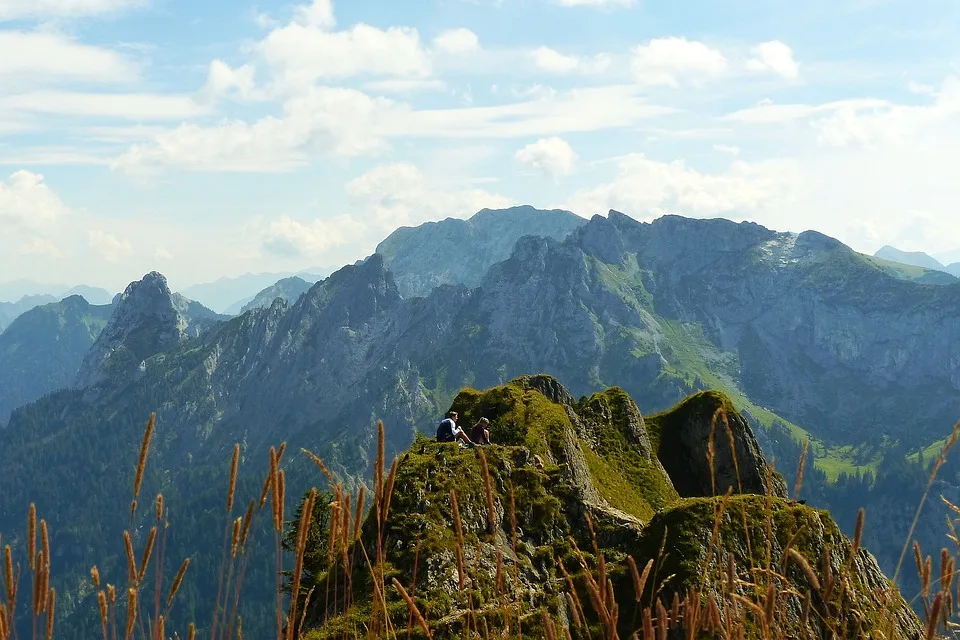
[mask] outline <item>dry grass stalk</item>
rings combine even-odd
[[[101,624],[105,640],[107,639],[108,609],[105,591],[101,590],[97,592],[98,607],[101,621]]]
[[[239,443],[235,443],[232,457],[229,484],[227,499],[227,505],[226,509],[227,513],[231,512],[233,507],[236,484],[240,452],[240,447]]]
[[[929,618],[925,636],[926,640],[932,640],[935,638],[942,606],[943,604],[943,593],[938,593],[934,600]]]
[[[6,597],[8,606],[12,614],[17,598],[17,586],[15,578],[14,569],[12,558],[12,551],[10,545],[4,546],[4,559],[5,579]]]
[[[812,589],[818,592],[821,590],[820,582],[812,568],[802,554],[801,554],[795,549],[789,549],[789,557],[800,567]]]
[[[53,636],[55,613],[56,592],[54,588],[50,588],[47,597],[46,614],[47,612],[46,633],[46,640],[52,640]]]
[[[36,508],[34,503],[31,503],[29,508],[28,519],[28,534],[27,534],[29,566],[31,571],[36,571],[35,558],[37,550],[36,549]]]
[[[420,626],[428,638],[433,638],[432,634],[424,618],[416,604],[396,578],[392,578],[393,585],[404,599],[417,622]]]
[[[190,562],[190,558],[186,558],[181,565],[172,584],[166,600],[166,606],[169,610],[176,595],[181,585]]]
[[[155,525],[150,531],[144,548],[140,565],[137,577],[137,584],[141,584],[147,569],[151,556],[157,532]]]
[[[492,481],[485,453],[483,452],[482,448],[477,448],[481,465],[484,482],[484,486],[486,502],[488,513],[489,532],[492,533],[496,530],[496,515],[493,497]]]
[[[129,640],[133,634],[137,616],[137,590],[131,587],[132,588],[128,588],[128,600],[125,638]]]
[[[798,500],[803,480],[806,460],[809,442],[809,438],[805,438],[803,444],[801,454],[799,461],[793,495],[793,500]]]
[[[155,425],[156,413],[151,413],[146,427],[141,445],[134,482],[133,493],[133,498],[131,504],[131,521],[136,511],[137,503],[143,478],[149,448]]]
[[[293,582],[291,590],[291,597],[290,612],[288,619],[287,640],[292,640],[294,628],[296,621],[296,614],[299,601],[300,586],[302,577],[303,560],[305,551],[308,532],[313,513],[314,504],[317,492],[315,488],[310,491],[301,515],[299,526]]]

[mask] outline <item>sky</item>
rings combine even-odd
[[[0,0],[0,282],[21,278],[119,289],[149,270],[160,270],[176,288],[244,273],[334,267],[361,259],[395,228],[518,204],[563,208],[588,218],[614,208],[645,222],[665,214],[750,220],[783,232],[816,229],[869,254],[886,244],[960,261],[960,3],[950,0],[318,0],[299,4],[259,0]]]

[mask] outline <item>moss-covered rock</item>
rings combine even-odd
[[[344,630],[367,632],[378,598],[370,568],[379,545],[383,551],[384,603],[392,624],[405,632],[411,620],[408,605],[392,585],[393,577],[409,591],[436,638],[460,635],[465,627],[484,637],[483,628],[507,631],[507,637],[545,637],[544,615],[560,626],[587,624],[602,638],[600,627],[614,625],[625,638],[641,628],[644,610],[661,601],[679,623],[702,618],[711,600],[719,602],[717,623],[740,625],[748,638],[761,638],[764,622],[746,601],[763,606],[771,583],[778,602],[772,620],[782,632],[775,637],[825,637],[826,629],[843,630],[841,637],[864,637],[880,628],[888,608],[896,638],[920,629],[917,618],[896,592],[884,601],[889,585],[870,553],[852,547],[827,514],[786,500],[783,480],[768,469],[748,425],[721,394],[707,392],[691,397],[667,413],[645,419],[628,395],[617,387],[576,400],[555,380],[547,376],[526,376],[486,391],[463,390],[452,404],[467,427],[483,416],[490,418],[495,446],[467,449],[420,436],[398,461],[388,517],[380,528],[375,514],[366,518],[350,582],[351,603],[336,595],[346,583],[341,569],[320,577],[314,588],[328,596],[312,599],[307,619],[312,638],[338,637]],[[653,560],[644,591],[638,598],[628,555],[641,570]],[[822,559],[826,557],[835,583],[828,592]],[[714,431],[714,481],[706,454]],[[795,560],[783,561],[793,547],[808,566],[806,571]],[[808,576],[812,569],[822,584],[813,587]],[[807,593],[814,609],[802,614]],[[731,486],[735,495],[715,497],[711,492],[724,493]],[[674,598],[690,604],[675,609]]]

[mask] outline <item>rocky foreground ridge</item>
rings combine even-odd
[[[651,616],[650,629],[669,617],[674,628],[668,637],[872,637],[882,627],[893,634],[884,637],[910,638],[921,632],[921,623],[863,547],[855,548],[827,513],[789,500],[784,479],[768,466],[746,421],[722,394],[710,391],[691,396],[664,413],[645,418],[628,395],[616,387],[576,400],[551,376],[524,376],[483,392],[464,390],[452,402],[466,426],[484,415],[493,420],[492,437],[500,445],[462,450],[458,446],[420,437],[399,457],[394,477],[387,481],[389,507],[378,539],[377,509],[367,516],[357,545],[350,546],[356,559],[353,571],[344,571],[350,552],[326,546],[333,537],[312,531],[302,593],[313,590],[306,618],[309,639],[336,637],[369,628],[378,610],[373,579],[356,547],[372,557],[379,545],[385,552],[386,609],[398,634],[412,626],[415,638],[424,635],[393,579],[408,592],[434,638],[462,636],[465,627],[485,637],[484,632],[505,629],[509,637],[643,637],[644,608]],[[687,635],[694,619],[701,632]]]

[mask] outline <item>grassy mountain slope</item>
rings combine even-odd
[[[33,308],[22,315],[0,335],[0,424],[6,423],[12,410],[53,391],[70,387],[80,367],[83,358],[105,325],[112,311],[112,305],[96,306],[90,305],[81,296],[72,296],[60,301]]]

